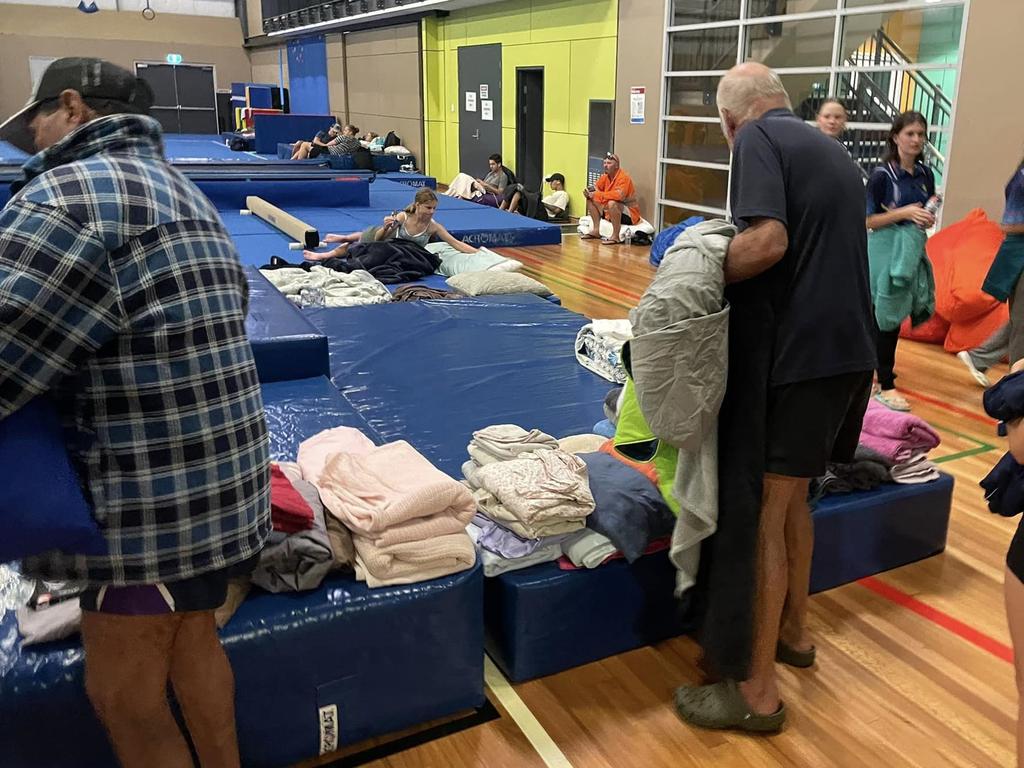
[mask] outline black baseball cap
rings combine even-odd
[[[33,134],[29,126],[41,104],[57,99],[64,90],[75,90],[85,98],[114,101],[124,105],[124,111],[139,114],[148,114],[154,102],[154,95],[149,85],[130,72],[109,62],[95,58],[73,57],[59,59],[51,63],[41,77],[35,91],[23,109],[0,125],[0,138],[31,154],[35,152]]]
[[[565,183],[565,178],[563,174],[555,172],[551,174],[545,178],[545,181],[549,183],[556,180],[560,182],[564,185]]]

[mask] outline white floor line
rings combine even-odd
[[[485,682],[508,714],[528,740],[548,768],[573,768],[572,765],[500,671],[489,658],[485,656]]]

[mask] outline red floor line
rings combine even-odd
[[[897,588],[874,577],[866,577],[857,582],[875,593],[911,611],[960,637],[966,641],[1008,663],[1012,663],[1014,656],[1012,647],[1004,644],[942,611],[926,604]]]
[[[604,282],[569,270],[556,264],[531,256],[525,254],[517,253],[514,257],[526,263],[531,263],[534,267],[539,266],[550,269],[554,272],[579,279],[586,283],[594,285],[616,293],[634,301],[638,301],[641,296]]]
[[[967,417],[990,426],[996,425],[996,421],[988,417],[950,404],[938,399],[922,394],[918,392],[900,387],[900,391],[912,397],[944,409],[956,414]]]

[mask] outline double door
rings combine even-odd
[[[155,99],[151,115],[160,122],[165,133],[219,134],[218,126],[214,67],[210,65],[170,64],[139,62],[135,65],[137,75],[152,87]]]

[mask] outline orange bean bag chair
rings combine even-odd
[[[950,325],[943,347],[953,353],[977,347],[1009,320],[1008,307],[982,291],[981,287],[1005,235],[998,224],[987,217],[982,209],[974,209],[964,219],[942,229],[928,240],[926,248],[935,275],[936,293],[936,313],[946,320]]]
[[[906,318],[903,322],[900,329],[900,337],[908,340],[939,345],[944,343],[950,328],[950,323],[936,312],[930,319],[915,327],[911,325],[910,318]]]

